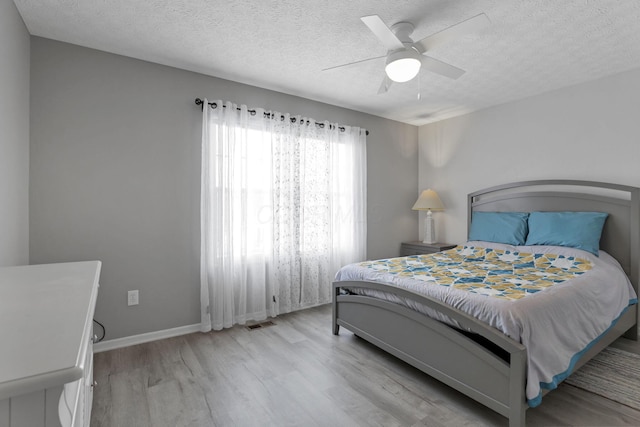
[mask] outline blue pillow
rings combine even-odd
[[[592,253],[598,257],[599,251],[599,244],[603,228],[608,214],[599,212],[531,212],[528,219],[529,231],[525,245],[551,245],[578,248]]]
[[[528,222],[527,224],[528,213],[514,212],[473,212],[470,228],[469,236],[468,240],[475,240],[493,242],[515,245],[520,245],[524,244],[528,230]]]

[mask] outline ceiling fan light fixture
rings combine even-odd
[[[395,82],[401,83],[409,81],[417,75],[421,67],[420,54],[415,50],[411,48],[397,50],[388,55],[385,68],[385,71],[388,77]]]

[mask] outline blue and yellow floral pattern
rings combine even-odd
[[[517,300],[534,294],[557,284],[584,274],[592,268],[592,263],[585,259],[569,256],[550,254],[518,252],[478,247],[460,246],[453,249],[435,254],[421,255],[372,261],[362,262],[360,266],[386,273],[483,295],[511,300]]]

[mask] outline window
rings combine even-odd
[[[205,109],[203,126],[202,193],[202,269],[203,321],[211,316],[212,328],[217,329],[250,320],[257,320],[301,308],[329,302],[333,277],[339,266],[365,258],[366,232],[366,165],[365,130],[345,126],[344,132],[326,122],[321,128],[313,122],[274,113],[266,117],[260,109],[253,115],[244,107],[227,104],[226,108]]]

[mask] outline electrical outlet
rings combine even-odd
[[[128,291],[128,306],[137,305],[139,304],[139,291],[137,290],[130,290],[132,291]]]

